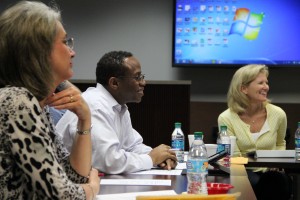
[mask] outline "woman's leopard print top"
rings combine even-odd
[[[56,136],[48,110],[48,105],[42,110],[37,100],[27,89],[18,87],[6,87],[0,89],[0,199],[52,199],[86,199],[84,189],[78,184],[87,182],[87,178],[78,175],[72,168],[69,162],[68,154],[62,143],[61,139]]]

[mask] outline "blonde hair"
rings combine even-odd
[[[264,65],[255,64],[251,64],[240,68],[235,72],[231,81],[227,95],[227,104],[231,111],[238,113],[242,113],[249,107],[250,103],[248,98],[241,90],[242,86],[247,86],[261,73],[265,74],[268,78],[269,72],[268,67]],[[264,106],[271,101],[267,99],[268,100],[263,103],[263,107]]]
[[[21,1],[3,12],[0,17],[0,88],[9,85],[27,88],[39,101],[48,96],[51,88],[53,87],[54,79],[50,62],[50,56],[57,33],[57,23],[61,21],[61,17],[60,12],[57,7],[51,8],[40,2]]]

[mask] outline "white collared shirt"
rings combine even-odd
[[[90,108],[92,117],[92,122],[93,126],[91,131],[92,137],[92,159],[93,167],[105,173],[112,174],[129,173],[149,169],[153,167],[153,163],[151,158],[148,154],[152,149],[152,148],[143,144],[143,140],[140,134],[132,127],[130,115],[126,105],[120,105],[112,96],[101,84],[97,84],[96,88],[92,87],[88,88],[82,95],[87,102]],[[69,111],[67,111],[58,123],[56,127],[58,133],[60,133],[69,151],[70,150],[76,133],[77,122],[78,120],[76,115]]]

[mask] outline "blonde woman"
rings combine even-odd
[[[245,156],[248,153],[257,150],[282,150],[286,149],[286,144],[285,137],[287,125],[287,118],[285,112],[279,107],[270,103],[268,96],[269,89],[270,89],[268,81],[269,71],[266,65],[251,64],[240,68],[235,73],[230,84],[227,96],[228,109],[221,113],[218,118],[218,126],[226,125],[230,135],[236,136],[237,140],[234,155],[241,155]],[[274,199],[269,196],[265,196],[275,194],[276,200],[279,196],[282,199],[289,199],[288,184],[288,178],[285,176],[277,172],[272,172],[266,174],[271,177],[270,181],[274,183],[274,180],[279,180],[283,179],[281,183],[285,182],[282,186],[280,183],[268,188],[274,191],[270,192],[266,192],[267,188],[262,185],[263,176],[268,169],[264,168],[256,168],[254,169],[247,169],[249,179],[258,198],[259,199]],[[277,190],[274,188],[281,187]]]

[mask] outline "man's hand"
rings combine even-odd
[[[171,169],[175,168],[177,164],[177,160],[175,152],[171,150],[170,151],[171,147],[163,144],[162,144],[157,147],[153,149],[152,150],[149,154],[149,155],[152,159],[153,163],[154,166],[158,166],[162,168],[170,170]]]
[[[167,159],[166,161],[158,165],[160,167],[164,169],[170,170],[175,168],[177,165],[177,161],[175,161],[171,159]]]

